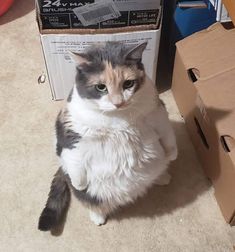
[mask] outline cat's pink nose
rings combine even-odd
[[[120,102],[122,103],[118,103],[114,104],[117,108],[119,108],[123,106],[125,102]]]

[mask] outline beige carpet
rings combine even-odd
[[[53,127],[55,117],[61,105],[60,103],[51,101],[48,84],[37,85],[37,78],[44,70],[44,64],[33,10],[33,1],[18,0],[9,13],[0,19],[0,119],[0,163],[1,167],[0,186],[0,251],[45,252],[60,252],[64,251],[89,252],[162,252],[189,252],[193,251],[204,252],[231,252],[235,243],[235,229],[230,227],[223,219],[213,196],[213,188],[204,176],[173,99],[170,90],[161,96],[167,105],[177,136],[180,154],[178,160],[171,165],[172,183],[168,186],[153,188],[145,198],[139,200],[136,204],[126,208],[117,214],[104,226],[98,227],[91,223],[85,210],[80,203],[73,199],[63,233],[59,236],[52,236],[49,232],[44,233],[37,230],[38,217],[45,203],[52,176],[57,168],[57,162],[53,147]]]

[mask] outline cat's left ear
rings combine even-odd
[[[76,64],[80,65],[84,64],[88,64],[91,62],[86,58],[86,54],[81,53],[77,53],[69,51],[69,54],[72,59]]]
[[[142,43],[134,47],[129,50],[125,57],[127,60],[131,60],[140,61],[142,58],[143,51],[144,51],[147,45],[147,42],[143,42],[145,43]]]

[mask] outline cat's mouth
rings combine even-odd
[[[122,106],[116,107],[116,106],[105,108],[100,109],[104,112],[111,112],[120,111],[127,110],[130,106],[130,102],[126,102],[121,105]]]
[[[115,110],[121,111],[119,110],[125,110],[129,107],[131,102],[130,101],[126,101],[126,102],[122,104],[122,105],[115,108]]]
[[[116,110],[124,110],[128,108],[129,103],[125,103],[119,107],[116,108]]]

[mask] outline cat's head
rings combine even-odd
[[[104,111],[111,111],[125,109],[130,105],[134,96],[141,88],[145,80],[145,74],[144,67],[142,63],[142,54],[147,44],[146,42],[141,44],[132,46],[117,42],[108,42],[103,45],[91,47],[83,53],[73,53],[72,57],[75,61],[77,65],[76,86],[79,96],[84,99],[97,109]]]

